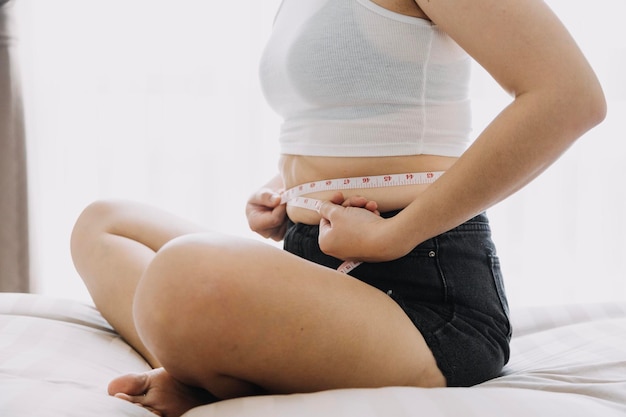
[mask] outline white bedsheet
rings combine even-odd
[[[184,417],[306,417],[310,416],[407,417],[411,416],[430,417],[495,417],[592,416],[611,417],[626,416],[626,303],[620,304],[566,306],[513,310],[514,334],[511,359],[501,377],[472,388],[423,389],[396,387],[377,389],[336,390],[310,394],[256,397],[231,400],[196,408],[188,412]],[[143,371],[150,368],[110,327],[93,307],[77,302],[35,295],[0,294],[0,417],[153,416],[149,411],[106,395],[106,386],[109,380],[122,373]]]

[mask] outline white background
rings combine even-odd
[[[165,1],[161,0],[17,0],[16,7],[26,107],[30,172],[33,264],[36,292],[85,300],[89,297],[72,265],[69,252],[69,237],[74,220],[88,203],[99,198],[127,198],[154,204],[216,230],[254,238],[247,226],[243,208],[248,195],[276,172],[278,120],[265,105],[257,81],[257,61],[269,33],[279,0],[241,0],[236,2],[196,0]],[[626,300],[626,198],[625,194],[626,58],[625,2],[617,0],[599,0],[591,3],[574,0],[548,0],[548,4],[557,12],[587,55],[602,82],[609,101],[609,113],[605,123],[588,134],[540,178],[514,196],[489,211],[511,305],[525,305]],[[473,85],[475,134],[510,100],[477,65]]]

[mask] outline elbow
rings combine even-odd
[[[601,86],[599,83],[586,95],[586,111],[587,115],[586,119],[590,129],[603,122],[607,114],[607,104],[605,96]]]
[[[565,95],[565,104],[570,110],[572,128],[580,135],[593,128],[603,122],[607,114],[607,102],[602,87],[595,77],[591,82],[581,83],[578,87],[570,89],[570,93]]]
[[[607,102],[602,87],[592,71],[582,76],[566,76],[545,78],[542,85],[535,88],[531,94],[530,89],[514,93],[516,100],[525,96],[534,97],[536,105],[535,109],[547,116],[551,126],[564,137],[574,141],[585,133],[604,121],[607,114]],[[568,74],[577,74],[573,71]]]

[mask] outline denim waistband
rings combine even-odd
[[[464,232],[473,231],[483,231],[490,232],[491,230],[488,218],[485,212],[482,212],[458,226],[444,233]],[[290,228],[296,226],[299,232],[311,237],[316,237],[319,233],[319,225],[312,225],[301,223],[295,223],[290,219],[288,219],[288,227]],[[400,213],[403,210],[394,210],[392,211],[384,212],[379,215],[384,218],[391,218]]]

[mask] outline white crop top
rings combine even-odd
[[[447,156],[460,156],[470,144],[471,116],[468,89],[470,70],[470,58],[456,43],[429,21],[392,12],[368,0],[284,0],[275,20],[273,31],[260,63],[261,84],[268,103],[283,119],[279,140],[282,154],[322,156],[387,156],[429,154]]]

